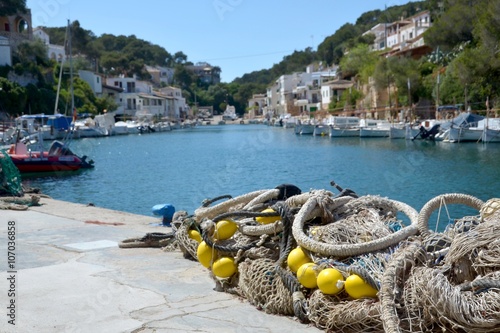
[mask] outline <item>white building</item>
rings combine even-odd
[[[120,76],[120,77],[106,78],[106,85],[119,89],[123,89],[123,91],[117,93],[115,97],[115,102],[117,103],[118,107],[116,114],[132,117],[141,116],[147,117],[156,116],[163,116],[166,114],[167,106],[166,98],[153,94],[152,86],[148,83],[143,81],[139,81],[134,78]]]
[[[147,72],[151,75],[151,78],[154,83],[158,85],[165,84],[165,85],[169,85],[173,83],[174,69],[172,68],[157,66],[147,66],[146,64],[145,68]]]
[[[186,103],[185,99],[182,95],[182,89],[170,86],[162,88],[158,91],[157,95],[161,95],[167,99],[166,117],[172,120],[182,119],[186,119],[191,116],[193,116],[191,113],[192,111]]]
[[[41,40],[47,45],[48,49],[48,57],[59,62],[67,60],[66,59],[66,53],[64,47],[64,46],[57,45],[53,44],[50,44],[50,39],[49,35],[45,32],[44,32],[42,28],[38,27],[34,29],[33,30],[33,36]]]
[[[78,73],[79,77],[83,80],[89,84],[93,91],[96,96],[101,96],[103,92],[102,85],[102,80],[101,76],[90,71],[84,70],[79,70]]]
[[[336,76],[336,68],[330,68],[318,71],[314,71],[314,66],[311,65],[307,67],[305,72],[288,75],[283,75],[278,78],[273,85],[267,88],[266,101],[266,107],[262,112],[271,116],[276,116],[288,114],[297,115],[303,112],[309,112],[321,109],[321,89],[322,85],[331,80]]]
[[[257,116],[261,116],[264,115],[264,111],[267,105],[267,99],[265,94],[254,94],[251,99],[248,100],[248,109],[249,111],[248,116],[251,120],[252,119]]]
[[[344,93],[353,87],[353,82],[348,80],[334,80],[321,85],[321,94],[322,98],[321,105],[321,109],[325,110],[329,110],[329,104],[333,101],[339,101],[343,93]]]
[[[430,11],[423,11],[415,15],[390,23],[382,23],[378,24],[362,35],[373,34],[375,37],[374,43],[369,47],[373,51],[377,51],[389,48],[395,51],[401,50],[408,47],[415,48],[423,45],[423,34],[431,25]]]

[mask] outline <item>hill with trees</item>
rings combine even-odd
[[[363,13],[354,23],[346,23],[320,43],[316,51],[310,48],[295,51],[270,68],[245,74],[232,82],[209,85],[202,83],[185,65],[193,65],[182,51],[171,53],[164,48],[141,39],[133,35],[129,36],[105,34],[98,36],[80,26],[78,20],[71,23],[72,45],[76,69],[89,69],[107,75],[134,75],[146,81],[150,78],[143,65],[157,65],[175,68],[174,84],[182,89],[189,104],[213,105],[216,110],[224,110],[227,103],[235,105],[238,113],[244,113],[249,98],[256,93],[261,93],[281,75],[302,72],[309,64],[322,62],[323,67],[338,65],[343,78],[353,78],[360,84],[365,84],[371,76],[379,89],[394,87],[392,101],[399,106],[425,99],[436,101],[440,104],[465,104],[484,110],[486,98],[490,100],[490,106],[500,101],[500,54],[498,43],[500,36],[500,2],[485,0],[427,0],[410,2],[406,4]],[[30,87],[13,87],[5,80],[0,80],[0,97],[10,99],[17,95],[21,102],[16,103],[4,102],[14,108],[12,113],[30,112],[46,112],[53,103],[59,65],[43,56],[45,50],[42,42],[34,41],[20,46],[14,57],[13,68],[0,68],[0,76],[6,78],[9,72],[19,75],[30,74],[35,80]],[[424,35],[425,41],[435,51],[431,54],[418,60],[404,57],[382,57],[370,51],[368,46],[373,42],[373,36],[362,34],[379,23],[391,22],[403,17],[407,17],[423,10],[431,10],[433,25]],[[89,112],[96,112],[109,101],[98,101],[87,95],[87,90],[81,86],[79,104]],[[8,14],[15,10],[25,8],[25,0],[10,0],[0,3],[0,13]],[[54,44],[64,44],[65,27],[45,29]],[[15,90],[17,94],[6,96],[7,92]],[[68,85],[64,76],[63,90]],[[364,96],[358,95],[358,105]],[[408,80],[412,84],[409,90]]]

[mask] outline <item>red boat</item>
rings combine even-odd
[[[93,161],[86,161],[86,156],[80,157],[75,154],[61,142],[56,140],[51,145],[48,151],[39,150],[37,151],[29,151],[27,145],[22,142],[12,145],[8,152],[8,154],[17,168],[19,169],[20,173],[32,173],[76,171],[85,168],[93,168]]]

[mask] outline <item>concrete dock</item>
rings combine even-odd
[[[322,332],[317,328],[302,324],[293,318],[266,314],[252,306],[248,301],[230,294],[214,291],[215,284],[206,269],[196,262],[184,259],[181,252],[166,252],[158,248],[141,248],[123,249],[118,247],[119,243],[128,238],[144,236],[147,232],[169,232],[169,229],[158,225],[161,221],[155,217],[136,215],[90,206],[42,198],[41,206],[31,207],[27,211],[0,210],[0,245],[3,255],[0,259],[0,307],[2,311],[0,323],[0,332],[110,332],[219,332]]]

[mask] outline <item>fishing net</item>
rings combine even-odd
[[[347,295],[344,294],[331,296],[323,294],[320,290],[315,290],[311,295],[309,299],[310,320],[318,327],[324,329],[329,332],[383,332],[383,326],[381,320],[380,305],[376,300],[370,299],[365,299],[349,300]]]
[[[264,259],[248,260],[241,262],[238,268],[239,274],[239,279],[238,283],[242,296],[246,298],[253,305],[267,313],[285,315],[294,315],[293,302],[292,296],[283,281],[278,274],[273,260],[262,258]]]
[[[20,173],[5,150],[0,150],[0,158],[0,194],[6,194],[16,196],[22,196],[24,193],[22,186]]]
[[[205,201],[193,216],[173,223],[176,229],[176,247],[181,249],[187,257],[198,259],[197,248],[200,244],[189,234],[193,230],[197,230],[214,255],[209,264],[209,274],[214,280],[218,290],[237,294],[267,313],[297,317],[303,323],[309,322],[320,329],[335,332],[499,332],[500,323],[500,200],[494,199],[486,204],[471,195],[453,193],[439,196],[430,200],[420,212],[401,202],[377,196],[357,196],[352,190],[336,188],[342,193],[336,195],[326,190],[312,190],[306,193],[294,192],[293,196],[283,198],[281,189],[265,190],[252,192],[238,197],[220,196],[228,200],[212,206],[214,199]],[[297,246],[302,250],[316,275],[330,267],[341,273],[342,279],[337,282],[338,294],[326,294],[318,287],[304,286],[300,276],[292,270],[287,258]],[[448,204],[463,204],[480,210],[481,216],[466,216],[455,220],[442,232],[428,230],[428,221],[433,211]],[[216,276],[212,267],[215,260],[222,256],[232,258],[238,269],[229,278]],[[238,226],[230,238],[219,241],[215,231],[217,222],[230,219]],[[371,290],[371,294],[358,296],[347,288],[347,278],[358,276],[364,288]],[[264,224],[262,218],[277,218]]]

